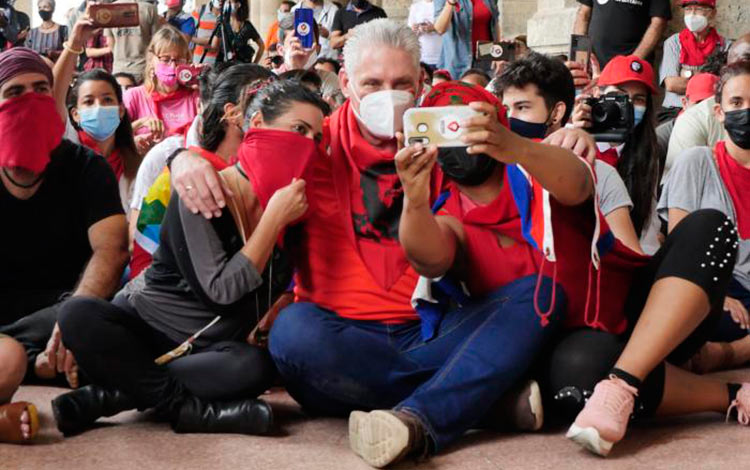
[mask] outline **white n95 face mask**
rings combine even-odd
[[[705,16],[701,15],[693,14],[685,15],[684,20],[685,24],[689,31],[696,33],[704,30],[708,25],[708,20]]]
[[[353,96],[359,101],[359,112],[354,112],[358,120],[372,135],[381,139],[394,139],[396,133],[403,130],[403,116],[406,110],[415,106],[415,98],[413,94],[407,91],[399,90],[383,90],[369,94],[360,100],[352,85]]]

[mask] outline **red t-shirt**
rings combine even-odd
[[[568,328],[589,327],[619,334],[625,331],[627,324],[624,307],[636,269],[646,264],[648,257],[638,255],[616,240],[601,258],[600,272],[591,267],[591,245],[595,221],[592,201],[574,207],[564,206],[551,199],[554,240],[557,263],[544,262],[543,274],[553,279],[563,287],[568,301],[564,324]],[[468,277],[465,281],[471,294],[477,296],[485,295],[517,279],[538,273],[542,265],[542,254],[527,242],[521,231],[521,219],[506,177],[497,200],[485,206],[474,205],[454,187],[441,213],[451,215],[462,222],[465,236]],[[603,216],[599,213],[602,234],[610,231]],[[497,223],[491,224],[480,222],[493,218]],[[506,243],[502,244],[499,235],[503,235]],[[508,244],[508,238],[515,244]]]
[[[328,309],[346,318],[394,323],[417,320],[418,316],[411,307],[410,300],[418,279],[417,274],[410,266],[388,290],[377,283],[362,260],[353,240],[351,218],[346,216],[336,195],[330,160],[318,159],[310,169],[307,183],[309,208],[308,215],[296,258],[297,265],[295,293],[297,301],[312,302],[323,308]]]
[[[471,40],[473,53],[476,53],[476,45],[478,41],[493,41],[491,34],[491,30],[492,14],[489,8],[485,5],[484,0],[472,0],[473,11]]]

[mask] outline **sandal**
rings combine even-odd
[[[32,403],[26,402],[16,402],[0,406],[0,442],[5,443],[29,443],[36,435],[40,426],[39,417],[37,409]],[[21,429],[21,417],[24,411],[28,412],[29,418],[30,433],[29,438],[24,438]]]

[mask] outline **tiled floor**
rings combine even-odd
[[[280,429],[279,435],[271,437],[255,437],[228,435],[175,435],[166,425],[151,422],[135,413],[125,413],[94,429],[74,438],[65,439],[55,430],[48,401],[62,390],[39,387],[23,387],[16,398],[37,402],[43,416],[44,426],[38,443],[30,446],[0,445],[0,469],[63,469],[92,470],[96,469],[137,470],[199,469],[218,470],[290,469],[319,470],[337,469],[356,470],[369,468],[348,450],[346,420],[306,418],[286,393],[278,392],[265,396],[274,406]],[[577,469],[581,468],[628,469],[750,469],[750,430],[733,423],[725,424],[722,415],[707,415],[641,424],[631,429],[627,439],[616,447],[609,459],[605,460],[590,455],[565,439],[560,429],[537,434],[517,435],[475,432],[465,438],[447,453],[417,466],[411,461],[396,468],[493,470],[506,469]]]

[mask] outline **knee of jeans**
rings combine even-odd
[[[315,304],[307,303],[293,303],[281,311],[274,323],[269,336],[269,351],[274,360],[281,369],[282,364],[290,360],[297,362],[314,354],[315,348],[313,337],[315,337],[315,312],[318,308]]]
[[[96,331],[91,320],[95,321],[102,303],[106,303],[106,301],[97,298],[83,297],[76,297],[69,299],[61,304],[58,311],[58,323],[62,337],[63,343],[70,349],[76,349],[80,346],[88,343],[88,337]]]

